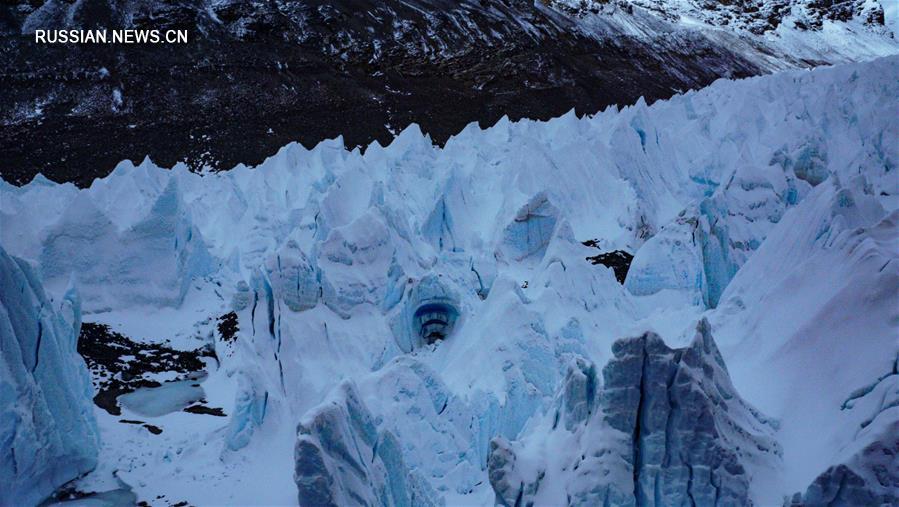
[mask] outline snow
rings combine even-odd
[[[713,3],[690,0],[624,0],[615,2],[591,0],[548,0],[551,8],[565,13],[585,36],[601,39],[625,37],[651,41],[657,45],[690,44],[692,39],[708,39],[762,69],[773,71],[808,66],[809,62],[827,62],[831,64],[867,60],[896,53],[898,48],[895,2],[863,1],[850,6],[846,4],[810,4],[790,0],[731,3]],[[884,25],[873,21],[882,9]]]
[[[732,367],[735,379],[747,386],[748,395],[762,401],[759,408],[784,420],[781,431],[787,472],[782,479],[794,489],[801,489],[828,466],[846,459],[863,421],[876,417],[878,397],[864,398],[843,408],[855,390],[868,386],[893,369],[899,350],[897,338],[899,273],[895,255],[899,251],[898,212],[886,214],[862,177],[843,184],[835,179],[828,180],[786,216],[727,289],[721,311],[714,318],[724,350],[746,358]],[[783,263],[784,258],[802,259],[802,263]]]
[[[93,491],[127,488],[152,504],[294,504],[321,479],[336,503],[352,496],[410,501],[401,490],[425,492],[437,504],[491,504],[494,496],[488,470],[492,439],[524,450],[513,472],[530,481],[544,464],[554,478],[534,492],[537,498],[563,499],[569,483],[589,491],[597,485],[562,470],[558,449],[574,445],[562,432],[546,432],[560,392],[573,385],[571,364],[611,365],[615,340],[654,331],[662,337],[669,364],[695,346],[696,323],[706,317],[726,368],[704,355],[713,376],[697,380],[695,407],[714,407],[712,383],[727,385],[731,414],[702,409],[717,424],[750,429],[754,439],[784,451],[773,460],[734,450],[735,434],[715,444],[751,473],[739,474],[733,494],[767,506],[806,488],[830,466],[846,463],[867,477],[863,451],[893,425],[897,334],[897,241],[899,57],[714,84],[704,90],[579,118],[573,112],[548,122],[502,120],[487,130],[472,124],[439,149],[413,125],[388,145],[346,150],[340,137],[310,149],[288,144],[259,167],[204,174],[127,162],[85,190],[39,178],[22,188],[0,183],[0,240],[7,251],[32,263],[51,296],[77,286],[85,321],[104,323],[138,341],[166,341],[181,351],[214,342],[218,364],[209,363],[201,387],[210,407],[221,407],[227,418],[162,409],[141,414],[126,403],[121,418],[94,407],[101,439],[98,468],[77,484]],[[623,287],[607,267],[585,261],[597,251],[580,243],[594,238],[605,251],[620,249],[636,254]],[[449,325],[442,341],[423,340],[417,312],[424,307],[443,312]],[[237,338],[226,342],[214,328],[215,319],[230,312],[237,314]],[[624,449],[615,434],[603,432],[590,445],[603,452]],[[119,419],[136,419],[163,429],[158,435]],[[321,457],[321,467],[296,458],[295,451]],[[360,462],[362,484],[343,473]],[[352,460],[334,451],[341,445],[358,449]]]

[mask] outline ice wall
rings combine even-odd
[[[744,402],[733,387],[706,320],[702,320],[691,345],[682,349],[670,349],[655,333],[617,341],[613,346],[614,356],[602,370],[602,381],[593,365],[583,360],[573,361],[558,392],[555,411],[516,443],[499,437],[490,443],[489,476],[499,505],[631,505],[654,506],[679,505],[747,505],[752,503],[751,483],[753,469],[778,467],[781,451],[774,437],[776,424]]]
[[[193,280],[216,270],[216,263],[209,255],[202,236],[192,224],[190,210],[186,209],[177,179],[170,179],[145,213],[134,217],[127,225],[113,223],[113,215],[117,210],[105,211],[102,203],[81,192],[62,210],[57,221],[45,229],[33,232],[44,239],[38,257],[44,281],[49,287],[57,289],[73,277],[79,284],[87,307],[94,310],[111,308],[128,304],[179,305]],[[120,205],[129,206],[135,202],[127,202]]]
[[[97,463],[98,437],[92,402],[93,393],[86,367],[76,349],[81,322],[80,303],[74,290],[68,292],[60,302],[48,298],[36,273],[27,262],[9,255],[0,246],[0,505],[35,505],[47,497],[59,486],[92,469]]]
[[[380,430],[351,383],[343,383],[336,388],[336,392],[318,408],[306,415],[299,425],[295,452],[296,460],[295,478],[299,493],[299,505],[333,506],[350,505],[377,505],[402,507],[442,505],[428,483],[405,465],[400,442],[390,431]]]

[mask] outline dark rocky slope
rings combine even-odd
[[[108,174],[122,159],[141,160],[147,155],[164,167],[183,160],[193,167],[229,168],[238,163],[256,164],[292,140],[308,145],[343,134],[347,146],[389,142],[393,134],[415,121],[439,144],[474,120],[488,126],[503,116],[545,119],[573,109],[590,114],[608,105],[666,98],[680,90],[705,86],[716,78],[754,75],[766,71],[756,58],[748,57],[737,45],[676,24],[679,4],[596,2],[536,2],[532,0],[292,1],[108,0],[23,0],[0,4],[0,89],[0,144],[4,155],[0,169],[5,180],[23,184],[40,171],[53,180],[88,184],[96,177]],[[150,44],[35,44],[32,34],[36,28],[186,28],[190,39],[188,45]],[[725,9],[697,7],[711,24],[745,26],[759,32],[772,29],[789,9],[767,14],[761,24],[758,6],[743,3]],[[859,6],[840,6],[852,16],[871,16],[872,25],[883,21]],[[784,59],[765,47],[754,47],[754,54]],[[815,64],[811,61],[790,61],[789,65]]]

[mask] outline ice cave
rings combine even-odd
[[[421,306],[416,310],[414,318],[419,328],[419,334],[423,341],[428,344],[432,344],[437,341],[445,339],[447,335],[451,332],[453,324],[457,316],[457,312],[452,306],[444,303],[430,303]]]
[[[416,335],[420,340],[420,345],[430,345],[447,338],[452,331],[460,315],[458,297],[443,279],[442,275],[429,274],[422,278],[418,284],[414,286],[407,308],[411,317],[411,333],[414,341]]]

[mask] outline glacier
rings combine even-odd
[[[353,504],[370,505],[423,506],[438,505],[428,483],[413,472],[404,464],[400,443],[390,431],[379,431],[352,384],[345,382],[335,389],[335,397],[325,401],[321,407],[311,409],[299,424],[296,451],[296,480],[299,492],[299,505],[337,506]]]
[[[654,332],[615,342],[612,347],[614,356],[603,368],[600,379],[593,364],[579,357],[571,362],[554,406],[522,442],[509,442],[501,437],[491,441],[488,473],[499,504],[508,507],[519,505],[745,505],[751,503],[749,492],[752,467],[778,468],[781,451],[773,436],[778,425],[747,404],[735,392],[706,320],[702,319],[689,347],[670,350]]]
[[[39,455],[33,472],[52,479],[19,484],[15,499],[34,505],[70,478],[84,492],[129,487],[140,500],[191,504],[532,505],[667,505],[672,503],[786,505],[893,500],[896,482],[895,435],[899,322],[899,152],[899,56],[715,84],[702,90],[580,117],[573,112],[546,122],[501,120],[486,130],[472,124],[439,148],[413,125],[387,145],[348,150],[339,137],[310,149],[291,143],[261,165],[208,174],[127,161],[85,190],[38,177],[23,187],[0,183],[0,245],[19,260],[6,262],[10,273],[27,272],[37,305],[80,298],[80,317],[46,317],[61,352],[50,360],[68,380],[53,402],[85,438],[60,439],[53,421],[4,421],[0,432],[37,432],[55,440],[40,448],[70,461]],[[80,319],[110,327],[138,341],[166,340],[173,349],[214,348],[201,383],[205,397],[227,417],[181,411],[146,417],[124,407],[120,417],[90,407],[90,385],[73,347]],[[619,250],[635,255],[622,285],[611,268],[589,262],[587,257]],[[52,377],[28,379],[32,391],[59,385]],[[12,325],[35,321],[35,311],[12,316]],[[227,335],[215,326],[226,317],[236,325]],[[19,349],[3,346],[3,361],[10,364]],[[4,415],[21,406],[5,396]],[[152,423],[158,435],[126,421]]]
[[[37,273],[28,262],[10,255],[0,246],[0,375],[0,505],[27,505],[36,504],[51,494],[57,487],[93,469],[98,459],[98,430],[92,407],[93,394],[87,369],[83,360],[76,352],[76,342],[81,324],[81,309],[77,291],[71,286],[60,300],[53,300],[46,294]]]

